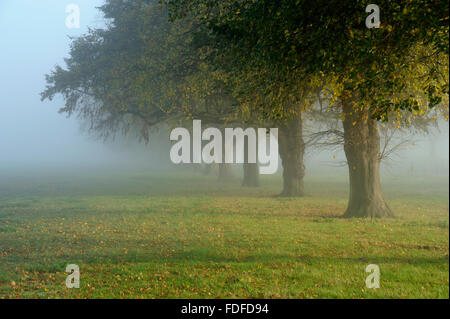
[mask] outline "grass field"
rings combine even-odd
[[[384,182],[384,194],[398,218],[382,220],[339,219],[345,208],[347,199],[347,181],[336,178],[309,178],[306,183],[309,196],[299,199],[286,199],[273,197],[280,189],[280,177],[262,178],[263,187],[256,189],[241,189],[238,179],[225,184],[216,183],[216,178],[184,173],[166,176],[156,173],[129,172],[113,173],[106,170],[91,170],[83,173],[41,174],[2,175],[0,181],[0,298],[449,298],[449,236],[448,177],[424,181],[416,178],[405,181],[391,179]],[[378,264],[381,271],[381,289],[367,289],[365,285],[365,267],[370,264]],[[65,288],[65,267],[69,264],[79,264],[81,275],[81,289]]]

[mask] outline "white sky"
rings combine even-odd
[[[0,0],[0,139],[0,163],[53,161],[72,162],[74,158],[82,161],[105,155],[101,152],[105,147],[80,134],[79,126],[75,119],[68,119],[56,112],[63,104],[61,99],[51,102],[41,102],[39,94],[45,87],[45,75],[57,64],[63,65],[63,58],[68,55],[70,41],[68,36],[76,36],[86,32],[86,26],[101,26],[101,16],[95,8],[103,2],[99,0],[77,0],[73,1],[51,0]],[[67,15],[66,6],[71,3],[79,4],[81,29],[68,29],[65,24]]]

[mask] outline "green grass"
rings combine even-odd
[[[347,183],[338,179],[320,178],[307,180],[308,197],[298,199],[286,199],[273,197],[280,189],[280,177],[264,177],[261,189],[242,189],[237,180],[224,184],[216,183],[215,178],[182,173],[164,177],[158,174],[125,172],[112,174],[106,171],[69,175],[24,175],[20,178],[2,177],[0,184],[0,298],[449,298],[449,242],[448,179],[434,180],[387,181],[384,188],[386,197],[398,218],[382,220],[341,219],[347,200]],[[65,267],[69,264],[79,264],[81,273],[81,289],[65,288]],[[370,264],[378,264],[381,271],[381,289],[365,288],[365,267]]]

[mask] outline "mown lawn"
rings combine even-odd
[[[345,208],[347,197],[345,180],[321,178],[307,180],[308,196],[300,199],[286,199],[274,197],[280,187],[279,177],[263,178],[261,189],[242,189],[238,180],[219,185],[213,177],[189,174],[164,175],[153,173],[88,173],[79,175],[4,177],[0,183],[0,298],[449,298],[449,240],[448,179],[433,181],[414,180],[407,183],[393,180],[385,184],[385,195],[398,218],[383,220],[339,219]],[[365,285],[365,267],[370,264],[378,264],[381,271],[381,289],[367,289]],[[78,264],[81,272],[81,289],[65,288],[65,267],[69,264]]]

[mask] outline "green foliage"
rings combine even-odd
[[[219,125],[231,122],[247,123],[276,122],[308,109],[312,109],[319,98],[330,106],[340,108],[340,101],[351,97],[355,109],[369,108],[373,118],[394,123],[413,123],[416,118],[426,116],[436,105],[445,119],[448,114],[448,3],[434,0],[408,1],[381,1],[381,28],[368,30],[365,25],[365,4],[355,1],[245,0],[233,1],[196,0],[192,1],[110,0],[100,8],[108,22],[107,29],[92,30],[86,35],[74,40],[66,70],[58,66],[47,78],[48,85],[41,98],[50,98],[62,93],[66,104],[60,111],[69,115],[76,114],[88,121],[91,129],[105,137],[118,131],[136,130],[140,137],[148,139],[148,128],[164,123],[171,125],[195,118],[202,119],[205,123]]]
[[[193,21],[188,20],[169,22],[167,11],[155,1],[133,1],[111,0],[100,8],[108,22],[106,29],[90,30],[88,34],[73,40],[70,55],[66,61],[67,69],[58,66],[47,78],[48,86],[42,94],[42,99],[51,99],[57,94],[62,94],[66,105],[60,111],[69,115],[76,114],[89,122],[91,131],[106,137],[119,131],[126,133],[131,129],[137,132],[141,138],[148,139],[149,128],[165,123],[170,124],[195,117],[202,119],[206,122],[224,122],[229,114],[232,103],[221,85],[221,79],[211,71],[202,57],[202,51],[194,49],[192,31],[196,27]]]
[[[312,1],[290,0],[238,0],[213,1],[209,0],[186,1],[182,0],[166,1],[174,20],[192,15],[202,22],[208,31],[210,41],[220,54],[233,62],[229,64],[237,74],[250,72],[262,73],[268,83],[262,90],[269,91],[275,86],[282,87],[287,83],[289,92],[297,92],[305,87],[312,91],[309,84],[318,82],[329,86],[329,82],[343,84],[342,88],[332,86],[330,91],[336,96],[346,96],[356,91],[363,103],[368,103],[377,119],[385,119],[391,111],[418,109],[417,99],[406,98],[393,102],[391,97],[399,93],[410,80],[408,76],[391,76],[395,74],[404,74],[414,63],[409,57],[418,46],[429,48],[432,52],[429,58],[440,54],[439,59],[448,59],[448,2],[431,0],[413,1],[378,1],[382,17],[381,29],[367,29],[365,25],[366,13],[365,4],[359,1],[326,0]],[[428,76],[433,78],[427,82],[423,81],[415,94],[427,98],[427,107],[432,107],[442,102],[443,96],[448,96],[448,81],[437,83],[433,79],[434,73],[430,70]],[[283,101],[285,109],[290,112],[290,104]],[[273,106],[270,102],[268,108],[272,110]]]

